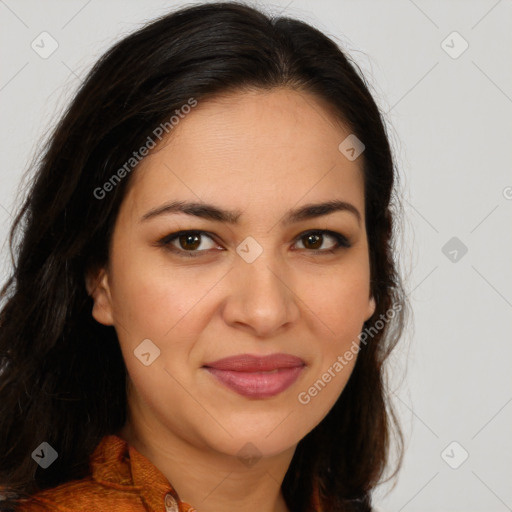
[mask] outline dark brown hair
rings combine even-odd
[[[376,301],[376,312],[364,325],[376,331],[362,349],[346,388],[327,416],[298,445],[281,489],[289,508],[295,512],[307,512],[314,482],[319,485],[323,509],[330,512],[370,510],[372,490],[385,474],[392,432],[396,432],[401,455],[401,434],[387,396],[383,364],[402,332],[406,301],[394,258],[394,194],[396,171],[383,120],[361,72],[331,39],[304,22],[284,17],[273,17],[241,3],[208,3],[185,8],[157,19],[117,43],[95,64],[42,150],[27,194],[15,218],[9,237],[14,270],[1,290],[0,333],[0,492],[0,510],[13,510],[18,501],[40,490],[88,475],[88,458],[103,436],[117,432],[126,422],[126,372],[115,329],[96,323],[91,314],[93,303],[85,288],[85,271],[107,265],[114,222],[132,175],[126,176],[100,200],[94,192],[111,178],[147,140],[158,126],[191,98],[202,101],[223,93],[287,87],[312,94],[326,105],[365,145],[362,161],[365,189],[366,224],[371,268],[371,291]],[[30,455],[43,440],[54,446],[60,456],[49,468],[41,470]],[[392,307],[396,314],[379,329],[373,327]]]

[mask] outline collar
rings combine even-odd
[[[196,512],[192,506],[181,501],[177,493],[170,484],[167,479],[154,464],[123,439],[115,435],[107,435],[102,438],[91,456],[90,461],[92,476],[97,482],[108,487],[122,490],[137,491],[151,512],[166,510],[170,512]]]

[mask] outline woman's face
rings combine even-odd
[[[351,133],[338,127],[328,112],[312,96],[284,89],[267,92],[240,93],[200,103],[172,129],[170,141],[141,162],[121,206],[112,239],[109,267],[100,273],[93,314],[98,322],[115,326],[132,387],[129,398],[152,431],[161,431],[201,448],[235,456],[249,442],[263,455],[272,455],[293,447],[325,417],[343,390],[357,358],[344,358],[345,352],[357,353],[358,334],[375,309],[369,286],[369,259],[365,225],[364,185],[360,158],[350,162],[337,147]],[[244,358],[213,370],[215,360],[248,354],[256,357],[251,367]],[[155,214],[155,210],[174,202],[202,204],[204,208],[191,208],[187,214],[173,207]],[[301,210],[305,207],[335,201],[350,204],[347,208]],[[284,359],[267,360],[268,366],[258,366],[258,357],[287,353]],[[346,238],[351,247],[345,246],[324,229]],[[197,231],[172,239],[169,234],[189,230]]]

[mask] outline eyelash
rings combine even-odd
[[[183,235],[205,235],[213,241],[215,242],[213,235],[205,231],[197,230],[183,230],[167,235],[158,241],[158,245],[163,247],[182,257],[198,257],[202,256],[202,253],[206,253],[210,250],[200,250],[188,251],[183,249],[179,249],[171,245],[171,242]],[[352,246],[344,235],[333,231],[319,229],[321,230],[312,230],[306,231],[297,236],[294,243],[309,235],[314,234],[327,235],[332,237],[336,241],[337,246],[331,249],[303,249],[316,255],[334,254],[339,250],[343,248],[348,248]]]

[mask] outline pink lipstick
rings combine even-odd
[[[284,391],[294,383],[305,366],[305,362],[301,359],[292,355],[279,353],[261,357],[248,354],[243,354],[222,359],[205,364],[204,368],[223,384],[241,395],[252,398],[265,398],[274,396]]]

